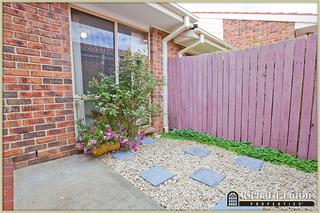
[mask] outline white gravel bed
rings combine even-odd
[[[317,195],[317,177],[316,173],[306,173],[283,165],[281,166],[272,164],[265,162],[261,170],[257,171],[252,170],[235,166],[233,163],[237,156],[235,153],[214,146],[210,146],[189,141],[180,141],[176,140],[160,139],[155,144],[139,146],[135,156],[122,161],[117,160],[108,154],[101,157],[105,164],[113,169],[122,176],[165,208],[175,210],[195,210],[212,209],[215,204],[230,191],[237,191],[241,198],[241,192],[277,193],[282,194],[283,192],[287,193],[300,192],[308,194],[312,200],[316,201]],[[139,177],[139,173],[154,166],[160,166],[176,174],[176,176],[157,187],[155,187]],[[227,177],[215,187],[212,188],[193,180],[189,177],[192,173],[201,167],[208,168],[223,174]],[[208,156],[201,158],[185,154],[185,150],[195,145],[212,151]],[[315,207],[306,207],[304,208],[292,207],[289,209],[306,210],[315,210]]]

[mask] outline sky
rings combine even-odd
[[[271,12],[276,13],[280,12],[287,13],[310,13],[317,14],[317,3],[179,3],[179,5],[183,7],[192,12]]]

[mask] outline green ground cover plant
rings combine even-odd
[[[221,139],[207,134],[200,133],[190,129],[184,130],[173,130],[162,134],[161,137],[170,139],[185,140],[194,141],[202,144],[213,145],[236,153],[242,155],[254,158],[263,160],[271,163],[281,165],[285,165],[308,173],[317,172],[317,161],[311,160],[302,160],[296,157],[271,148],[255,147],[248,142],[242,142],[230,140]]]

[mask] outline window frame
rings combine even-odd
[[[147,33],[148,41],[147,49],[148,53],[148,58],[150,61],[150,28],[147,29],[127,23],[118,19],[115,19],[109,16],[98,13],[91,10],[86,9],[82,7],[70,4],[69,9],[69,32],[70,44],[71,64],[72,80],[73,96],[73,105],[75,120],[77,120],[80,118],[84,118],[85,117],[83,113],[79,116],[78,115],[82,108],[84,109],[84,98],[76,94],[75,77],[75,73],[73,56],[72,27],[72,16],[71,10],[73,9],[107,20],[105,21],[109,21],[113,22],[114,28],[114,37],[115,65],[115,72],[116,82],[118,85],[119,81],[119,60],[118,37],[118,23],[134,28],[141,31],[145,33]],[[77,127],[75,127],[76,129],[76,136],[77,134]]]

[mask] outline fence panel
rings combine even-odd
[[[207,133],[217,137],[239,141],[249,141],[255,146],[271,147],[298,156],[303,159],[317,159],[317,114],[316,61],[317,51],[316,47],[317,39],[316,34],[308,37],[285,41],[261,47],[216,54],[168,58],[168,89],[169,129],[182,129],[191,128],[197,131]]]

